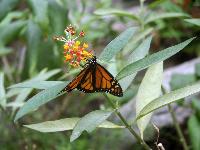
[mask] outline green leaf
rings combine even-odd
[[[10,98],[20,93],[21,89],[8,89],[8,91],[6,93],[6,97],[4,98]],[[1,99],[0,98],[0,100],[1,100]]]
[[[134,50],[128,57],[128,62],[134,62],[139,60],[146,56],[149,52],[150,47],[152,39],[152,36],[150,36],[148,37],[142,41],[142,43],[137,47],[138,48]]]
[[[199,135],[200,127],[200,122],[199,122],[197,117],[194,115],[192,115],[189,120],[188,122],[188,126],[189,136],[191,138],[189,138],[191,142],[192,146],[192,150],[199,150],[200,148],[200,133]]]
[[[111,100],[119,102],[119,104],[124,104],[129,101],[137,95],[138,90],[138,86],[137,86],[133,84],[134,85],[132,85],[123,92],[123,97],[117,97],[112,95],[112,98],[110,94],[109,97],[111,97]]]
[[[39,82],[33,81],[26,81],[28,82],[19,83],[11,86],[8,88],[28,88],[43,89],[47,89],[53,86],[58,85],[65,82],[60,81],[37,81]]]
[[[22,28],[26,25],[26,21],[21,21],[21,20],[19,21],[15,21],[11,23],[4,25],[0,26],[0,42],[4,44],[2,45],[5,45],[12,41],[13,40],[15,40]]]
[[[148,17],[147,18],[145,21],[145,25],[146,24],[153,22],[154,22],[160,19],[173,18],[188,17],[189,17],[189,15],[184,13],[176,13],[172,12],[168,12],[166,13],[153,13]]]
[[[8,25],[10,23],[14,20],[21,19],[25,19],[23,18],[27,17],[28,14],[28,10],[23,10],[25,11],[14,11],[10,12],[5,16],[7,17],[3,17],[5,18],[0,22],[0,26]]]
[[[22,89],[18,95],[17,96],[15,100],[13,101],[16,103],[23,103],[27,98],[32,91],[32,89]],[[16,107],[14,107],[12,111],[13,111],[13,114],[16,110]]]
[[[34,22],[31,20],[30,19],[28,23],[27,36],[27,41],[28,39],[27,48],[28,51],[27,56],[27,60],[25,60],[29,63],[27,64],[29,69],[29,75],[32,76],[36,73],[36,69],[38,60],[38,55],[40,48],[42,40],[42,33],[39,26]]]
[[[137,21],[140,23],[141,22],[140,18],[132,13],[122,10],[109,8],[110,9],[99,9],[95,11],[94,10],[94,14],[102,16],[109,15],[114,15],[118,16],[127,17]]]
[[[113,111],[97,110],[92,112],[91,112],[86,115],[79,120],[75,126],[73,130],[72,134],[70,138],[70,142],[74,141],[76,139],[80,136],[83,131],[91,132],[98,126],[103,122],[111,115]]]
[[[12,107],[14,109],[21,107],[24,105],[24,102],[11,102],[7,103],[6,107]]]
[[[30,0],[28,1],[30,5],[33,10],[35,17],[35,21],[45,30],[49,29],[48,28],[49,23],[48,14],[48,1],[46,0]]]
[[[5,92],[4,83],[4,75],[1,71],[0,74],[0,104],[4,109],[6,105],[6,98],[4,98],[6,94]]]
[[[14,121],[18,121],[17,120],[25,115],[30,112],[34,111],[40,107],[42,105],[43,105],[48,102],[54,99],[59,96],[61,96],[57,94],[65,87],[67,83],[64,83],[57,85],[50,88],[42,91],[31,98],[25,103],[23,107],[20,108],[15,117]]]
[[[11,48],[5,47],[1,47],[0,45],[0,56],[3,56],[8,54],[12,52],[14,50]]]
[[[171,92],[164,95],[158,98],[153,100],[153,101],[148,104],[141,110],[136,119],[138,119],[154,111],[155,110],[165,106],[169,104],[177,101],[183,98],[191,95],[200,91],[200,82],[198,82],[196,83],[185,87]]]
[[[200,26],[200,19],[184,19],[184,21],[188,22],[195,25]]]
[[[7,13],[13,9],[19,2],[19,0],[1,0],[0,3],[0,20],[7,15]]]
[[[152,38],[152,36],[149,36],[130,54],[128,58],[128,62],[131,63],[135,62],[143,58],[148,54]],[[125,91],[129,86],[132,82],[136,75],[136,73],[132,74],[126,77],[119,81],[120,85],[121,85],[123,90]]]
[[[161,88],[163,72],[163,62],[160,62],[149,67],[143,79],[139,88],[138,93],[136,99],[136,117],[144,107],[154,99],[159,97],[161,93]],[[141,137],[143,140],[143,133],[149,122],[152,114],[151,113],[137,120],[137,124],[140,131]]]
[[[61,5],[59,5],[59,2],[54,0],[48,0],[49,8],[48,15],[49,13],[49,21],[50,21],[49,25],[50,25],[52,30],[53,30],[52,32],[56,34],[61,34],[63,33],[63,29],[65,28],[68,23],[67,24],[68,20],[69,19],[66,19],[67,10]]]
[[[46,69],[45,69],[41,71],[37,76],[32,79],[35,80],[39,80],[37,81],[42,80],[46,80],[53,76],[57,74],[61,71],[61,69],[57,69],[51,70],[47,72],[46,73]]]
[[[186,86],[190,84],[195,82],[196,80],[196,76],[193,74],[173,74],[171,78],[170,84],[171,90],[175,90]]]
[[[73,69],[66,73],[62,75],[59,79],[60,80],[66,79],[68,77],[72,75],[75,75],[79,73],[80,72],[80,68],[75,68],[77,69]]]
[[[44,71],[40,72],[37,76],[27,81],[16,84],[10,86],[9,88],[32,88],[41,89],[45,89],[54,85],[58,84],[60,82],[58,81],[55,82],[55,81],[50,82],[52,81],[44,81],[42,80],[46,80],[51,77],[60,72],[60,69],[55,69],[53,70],[52,70],[48,72],[45,71],[44,73]],[[61,81],[60,83],[62,83]]]
[[[42,132],[56,132],[61,131],[72,130],[80,119],[81,118],[64,118],[66,119],[62,119],[53,121],[47,121],[40,123],[32,124],[28,125],[24,125],[24,126],[37,131]],[[103,122],[97,127],[102,128],[124,128],[124,126],[120,126],[113,123],[109,121],[105,121]]]
[[[125,56],[130,54],[130,53],[134,51],[137,46],[137,43],[144,40],[146,36],[148,36],[152,33],[153,29],[154,28],[148,28],[142,31],[138,31],[140,32],[135,33],[127,45],[125,47],[124,46],[123,53]]]
[[[117,65],[116,61],[117,63],[116,57],[114,57],[109,61],[111,62],[107,64],[107,71],[108,69],[110,73],[114,76],[116,76],[117,72]]]
[[[113,56],[117,54],[128,42],[136,30],[136,28],[129,28],[126,30],[113,40],[107,45],[101,54],[99,58],[99,59],[107,62],[111,60]]]
[[[116,78],[118,79],[118,80],[123,78],[127,76],[137,72],[141,70],[146,68],[151,65],[157,63],[161,61],[163,61],[172,56],[181,50],[191,42],[191,41],[196,38],[191,38],[181,43],[158,52],[148,56],[135,62],[128,65],[121,70],[118,74]]]
[[[197,98],[193,98],[192,101],[191,105],[192,103],[192,110],[195,110],[195,114],[199,119],[200,117],[200,100]]]

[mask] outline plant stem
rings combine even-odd
[[[180,139],[180,141],[182,144],[184,150],[189,150],[189,148],[188,147],[185,139],[182,131],[179,124],[174,111],[173,110],[170,104],[168,104],[168,108],[170,113],[173,120],[173,122],[177,132]]]
[[[170,113],[175,127],[179,137],[180,139],[180,143],[181,141],[184,150],[189,150],[189,148],[188,147],[182,131],[179,124],[177,119],[176,116],[175,111],[174,113],[173,109],[169,103],[168,105],[168,109]],[[164,94],[167,93],[164,87],[162,85],[162,90]]]
[[[0,104],[0,109],[4,112],[5,111],[3,106],[1,105]]]
[[[13,78],[11,70],[12,70],[10,66],[6,56],[5,56],[1,58],[3,59],[2,60],[5,72],[6,73],[8,78],[10,81],[10,82],[14,82],[14,78]]]
[[[137,140],[143,147],[145,150],[151,150],[151,148],[146,144],[144,140],[141,139],[139,135],[135,132],[131,126],[131,124],[130,126],[126,120],[119,111],[116,107],[115,105],[105,93],[104,95],[113,109],[115,109],[115,112],[116,114],[124,124],[126,127],[130,132]]]
[[[144,31],[144,20],[143,16],[144,8],[144,1],[146,0],[140,0],[140,17],[142,21],[141,22],[141,31]]]

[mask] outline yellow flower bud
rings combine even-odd
[[[75,45],[78,46],[80,45],[80,41],[76,41]]]
[[[78,49],[78,46],[73,46],[73,50],[75,53]]]
[[[64,56],[66,61],[67,61],[71,60],[72,56],[68,54],[67,54]]]
[[[88,48],[88,44],[86,43],[84,43],[83,46],[84,48]]]
[[[69,48],[68,44],[64,44],[64,49],[66,50],[70,49]]]

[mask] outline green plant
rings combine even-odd
[[[147,72],[145,77],[142,82],[142,84],[138,90],[143,93],[150,88],[151,90],[153,85],[154,86],[158,87],[157,92],[158,92],[157,96],[153,93],[147,92],[148,96],[146,101],[142,101],[138,98],[138,108],[142,107],[138,112],[136,120],[143,123],[138,125],[142,134],[145,128],[144,124],[148,124],[149,119],[140,119],[151,112],[159,108],[176,101],[182,98],[197,92],[200,91],[199,83],[196,83],[190,86],[179,89],[172,92],[164,95],[158,98],[161,88],[161,83],[157,82],[158,80],[158,71],[161,77],[162,75],[162,63],[158,63],[166,59],[175,54],[182,49],[191,42],[194,38],[188,40],[177,45],[171,47],[159,52],[149,55],[146,57],[130,64],[124,67],[117,75],[117,79],[121,79],[133,74],[147,67],[151,66]],[[149,149],[149,148],[142,139],[143,136],[140,137],[132,128],[123,117],[118,110],[118,108],[114,102],[107,96],[106,96],[113,109],[109,111],[105,110],[94,111],[81,118],[77,123],[76,119],[71,118],[69,122],[67,119],[63,121],[71,127],[68,128],[67,126],[61,127],[64,123],[60,123],[60,121],[53,121],[49,122],[30,125],[26,125],[27,127],[44,132],[49,132],[65,130],[69,130],[73,129],[71,137],[71,141],[72,141],[79,137],[81,133],[85,130],[89,132],[93,131],[97,126],[103,126],[109,128],[121,128],[121,126],[115,125],[111,122],[105,123],[105,126],[103,125],[105,120],[113,113],[116,113],[120,118],[124,124],[127,129],[142,143],[145,149]],[[52,86],[44,90],[33,97],[24,104],[16,114],[15,121],[30,112],[36,109],[49,101],[54,99],[59,96],[57,93],[66,86],[66,83],[61,83],[57,84],[57,81],[53,81],[58,85]],[[130,28],[125,31],[117,38],[112,41],[105,49],[100,56],[100,60],[106,62],[114,56],[115,56],[117,51],[123,48],[118,46],[119,40],[122,43],[126,43],[128,37],[132,36],[134,32],[130,32],[130,30],[135,31]],[[27,82],[25,83],[21,83],[17,85],[11,86],[16,88],[25,87],[37,87],[43,88],[37,83],[31,82]],[[152,79],[155,75],[155,81],[149,80],[150,76]],[[144,94],[138,97],[140,98],[146,96]],[[151,94],[155,97],[151,99]],[[161,82],[162,78],[159,79]],[[48,81],[45,82],[48,84]]]
[[[79,137],[84,131],[91,132],[96,128],[110,128],[124,131],[124,128],[128,129],[133,136],[139,141],[146,150],[150,148],[143,139],[144,131],[149,123],[153,112],[158,109],[167,105],[171,113],[182,143],[187,150],[187,145],[182,134],[179,126],[169,104],[177,101],[189,95],[199,92],[200,90],[199,82],[191,80],[186,83],[193,83],[188,86],[176,86],[171,93],[165,93],[160,97],[162,75],[163,71],[163,61],[176,54],[190,43],[195,38],[191,38],[181,43],[158,52],[148,54],[154,33],[159,34],[166,38],[172,38],[164,35],[169,31],[175,35],[172,23],[174,18],[186,23],[187,22],[191,23],[190,30],[197,30],[194,26],[199,26],[199,19],[191,19],[189,15],[184,12],[163,12],[156,16],[157,10],[149,15],[143,5],[144,1],[141,0],[140,12],[137,15],[123,10],[111,9],[111,2],[107,3],[101,1],[101,3],[81,1],[77,8],[76,2],[46,0],[41,3],[37,0],[30,0],[26,2],[21,2],[14,0],[8,1],[4,0],[1,2],[0,29],[0,54],[3,64],[0,68],[0,104],[2,114],[6,116],[5,122],[12,122],[12,117],[18,108],[20,108],[15,117],[15,121],[23,117],[22,124],[27,128],[21,128],[17,125],[13,125],[16,131],[16,135],[9,137],[20,139],[26,137],[31,133],[30,139],[24,144],[30,144],[28,148],[32,148],[35,140],[37,145],[49,149],[56,140],[63,142],[55,148],[60,149],[66,147],[69,149],[89,149],[87,133],[82,136],[73,144],[69,144],[65,139],[65,135],[56,133],[59,131],[72,130],[71,141]],[[114,36],[113,31],[110,26],[113,22],[113,18],[107,22],[103,21],[99,16],[111,15],[110,14],[118,16],[119,20],[126,23],[136,23],[138,28],[131,27],[126,30],[106,46],[98,58],[101,64],[107,65],[109,70],[119,81],[124,91],[124,96],[120,98],[98,93],[80,96],[80,92],[75,91],[70,94],[63,95],[58,103],[53,102],[45,104],[59,97],[58,93],[70,82],[56,81],[66,79],[70,81],[70,77],[78,73],[80,69],[73,69],[61,74],[61,69],[54,69],[62,67],[61,52],[60,54],[61,45],[57,45],[53,43],[51,38],[55,35],[62,33],[65,26],[70,22],[83,28],[88,35],[86,39],[93,42],[94,45],[98,47],[98,38],[105,37],[109,34],[109,39]],[[133,82],[137,73],[146,68],[148,69],[138,89],[136,100],[136,118],[131,118],[135,121],[131,123],[122,116],[119,110],[120,106],[133,98],[137,94],[132,92],[135,86]],[[197,132],[196,114],[189,122],[190,137],[192,141],[197,136],[193,133]],[[28,130],[30,128],[41,132],[56,132],[52,138],[47,142],[42,138],[43,134]],[[99,111],[99,105],[92,108],[88,108],[88,104],[95,100],[107,99],[104,104],[101,100],[102,107]],[[115,114],[123,121],[120,125],[107,120],[111,114]],[[95,8],[102,8],[95,11],[96,16],[89,13],[86,8],[92,5]],[[12,11],[15,7],[19,7],[25,3],[25,9],[18,11]],[[23,116],[40,108],[43,106],[39,111],[32,113],[32,119]],[[131,127],[137,124],[141,133],[138,133]],[[76,117],[54,120],[61,116],[76,116]],[[7,139],[10,133],[5,129],[3,133]],[[170,29],[165,19],[171,20]],[[15,43],[20,47],[18,51],[15,51]],[[32,123],[32,120],[38,120],[42,123]],[[192,37],[193,34],[188,34],[183,37]],[[47,133],[44,138],[50,138]],[[194,141],[193,147],[198,147]],[[69,102],[73,98],[73,105]],[[52,119],[53,117],[54,121],[43,121]],[[2,125],[0,131],[6,127]],[[180,38],[181,41],[183,36],[175,36]],[[14,145],[9,145],[12,150]],[[68,11],[68,19],[65,18]],[[23,55],[19,59],[17,55]],[[17,66],[14,62],[20,62]],[[83,20],[86,16],[87,21]],[[2,7],[7,5],[11,7]],[[8,85],[12,85],[7,89]],[[160,7],[160,4],[155,7]],[[187,18],[187,20],[180,19]]]

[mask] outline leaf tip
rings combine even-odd
[[[72,131],[72,135],[70,137],[70,142],[73,142],[74,141],[79,137],[78,134],[74,134]]]
[[[17,112],[17,114],[15,116],[14,120],[15,124],[17,120],[23,116],[21,113],[21,110],[20,112],[21,109]]]
[[[18,119],[18,117],[15,117],[14,119],[14,123],[16,123]]]

